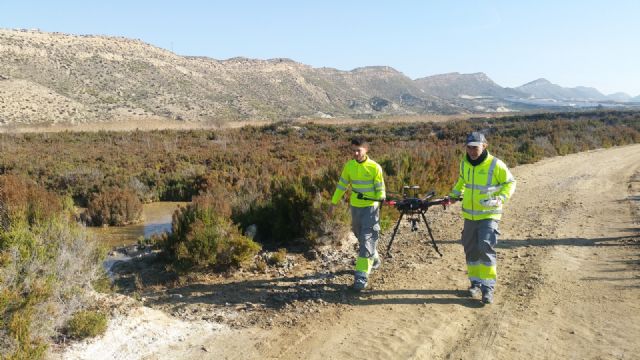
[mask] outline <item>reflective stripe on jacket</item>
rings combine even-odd
[[[503,204],[510,198],[515,190],[516,182],[505,163],[488,153],[486,160],[474,167],[467,159],[466,154],[460,162],[460,171],[458,180],[450,194],[451,198],[456,198],[463,197],[462,204],[462,214],[465,219],[472,220],[494,219],[499,220],[502,214],[502,204],[498,206],[485,206],[480,202],[483,200],[500,197]]]
[[[367,157],[367,159],[361,163],[353,159],[347,162],[343,169],[335,191],[332,198],[332,203],[337,204],[346,191],[349,185],[351,186],[350,204],[355,207],[365,207],[377,205],[376,201],[358,199],[356,194],[361,193],[368,198],[383,199],[386,197],[382,168],[379,164]]]

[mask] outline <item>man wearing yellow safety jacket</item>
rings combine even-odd
[[[462,242],[466,257],[468,277],[471,283],[469,290],[470,296],[477,297],[482,293],[482,304],[492,304],[497,277],[497,267],[495,246],[499,236],[498,223],[502,215],[502,206],[511,196],[515,190],[516,182],[506,165],[502,161],[488,153],[486,137],[481,133],[472,131],[466,138],[466,154],[460,163],[459,177],[450,195],[452,200],[462,199],[462,215],[464,219],[464,226],[462,236]]]
[[[352,221],[352,230],[359,242],[359,252],[355,267],[354,282],[353,288],[359,291],[366,288],[370,271],[380,266],[380,261],[377,251],[377,244],[380,230],[379,219],[379,202],[370,200],[358,199],[358,194],[363,194],[365,198],[376,199],[385,199],[385,188],[381,166],[367,156],[368,145],[365,139],[355,137],[351,142],[351,148],[354,158],[346,163],[343,169],[335,191],[332,198],[332,204],[337,204],[343,196],[349,186],[351,186],[350,204]]]

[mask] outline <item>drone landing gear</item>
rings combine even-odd
[[[386,255],[389,259],[393,257],[391,250],[394,240],[399,228],[401,222],[405,215],[409,215],[410,216],[409,220],[411,224],[411,232],[418,231],[418,225],[421,218],[426,226],[433,247],[438,254],[442,257],[443,255],[439,250],[433,236],[431,228],[426,218],[424,211],[420,210],[404,210],[399,217],[386,250]]]

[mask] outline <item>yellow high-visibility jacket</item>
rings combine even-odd
[[[462,212],[463,218],[470,220],[477,220],[492,219],[499,220],[502,215],[502,204],[495,206],[483,206],[482,201],[487,199],[500,198],[503,204],[509,199],[515,190],[516,185],[516,181],[504,162],[495,157],[488,153],[486,159],[481,163],[474,167],[467,159],[466,154],[461,160],[459,178],[450,194],[451,198],[456,198],[463,197],[462,204]]]
[[[351,188],[350,204],[355,207],[363,207],[374,206],[375,201],[358,199],[356,194],[361,193],[367,198],[380,199],[384,199],[386,195],[382,169],[379,164],[367,157],[367,159],[361,163],[353,159],[347,162],[343,169],[335,191],[332,198],[332,203],[337,204],[344,194],[350,184]]]

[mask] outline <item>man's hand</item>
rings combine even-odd
[[[448,200],[450,204],[454,204],[459,201],[459,199],[455,197],[446,196],[446,197],[444,198]]]
[[[500,197],[492,197],[494,198],[484,199],[479,202],[484,206],[489,207],[498,207],[502,205],[502,198]]]

